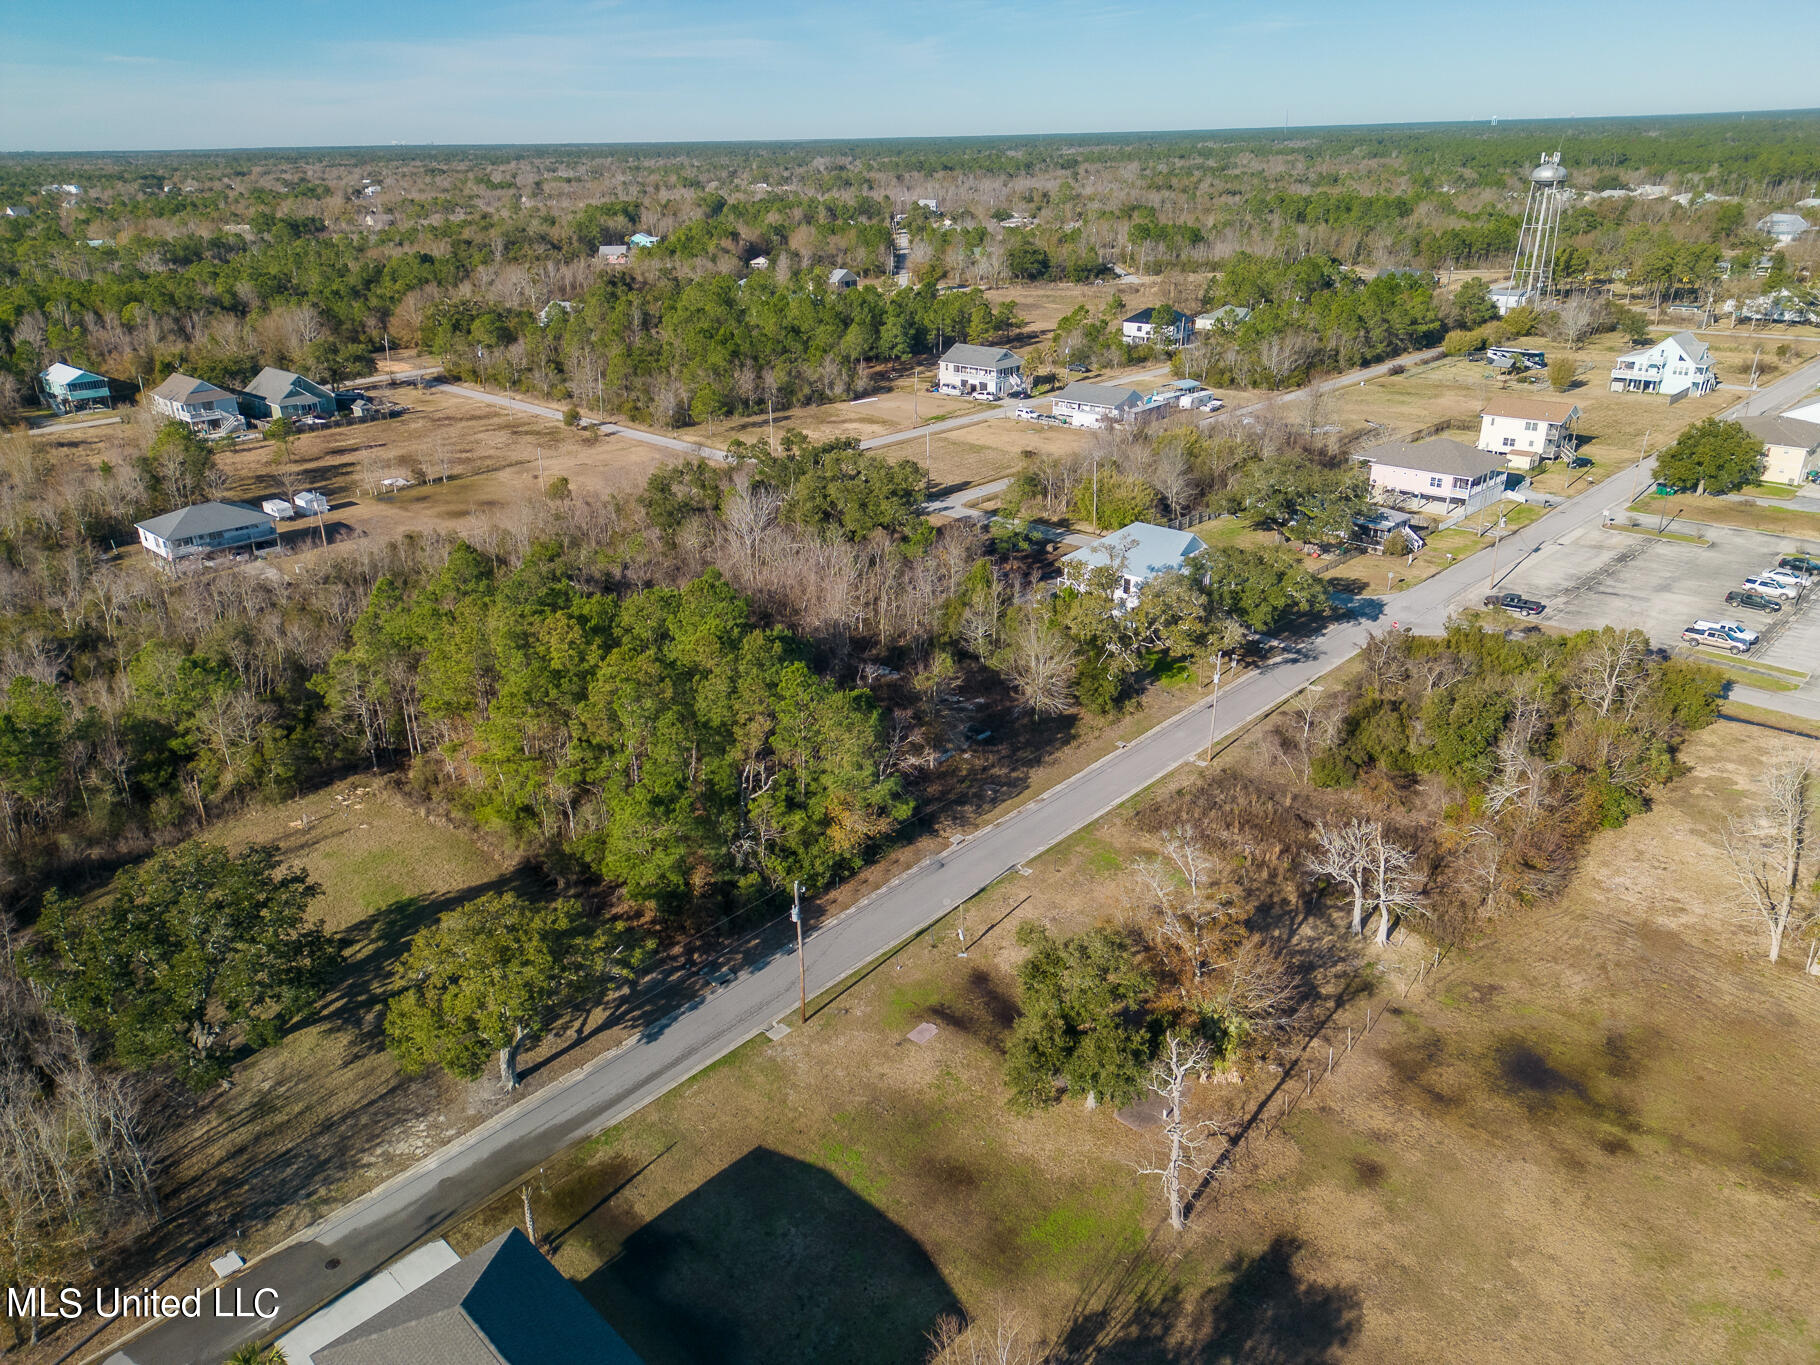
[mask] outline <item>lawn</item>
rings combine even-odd
[[[1665,497],[1650,492],[1629,507],[1631,513],[1658,520],[1664,513],[1680,521],[1755,530],[1804,542],[1810,545],[1820,545],[1820,511],[1807,511],[1797,507],[1767,506],[1717,497],[1677,494]]]
[[[1687,772],[1626,828],[1600,833],[1561,896],[1503,924],[1497,938],[1407,990],[1407,972],[1425,951],[1392,949],[1384,986],[1333,1021],[1339,1069],[1278,1122],[1272,1076],[1261,1070],[1230,1096],[1236,1113],[1265,1104],[1270,1126],[1177,1238],[1160,1225],[1157,1193],[1135,1173],[1152,1141],[1077,1103],[1023,1117],[1006,1109],[997,1071],[1015,1008],[1015,924],[1034,917],[1068,932],[1122,912],[1128,863],[1142,845],[1127,814],[1114,814],[996,884],[967,907],[969,956],[957,958],[953,917],[818,1002],[811,1022],[775,1042],[763,1038],[542,1171],[532,1182],[533,1209],[560,1266],[650,1360],[922,1360],[922,1332],[950,1303],[992,1323],[1011,1312],[1066,1357],[1110,1361],[1811,1360],[1820,1342],[1807,1292],[1820,1268],[1811,1220],[1820,1189],[1820,1054],[1791,1043],[1820,1024],[1820,995],[1790,961],[1771,969],[1755,934],[1719,911],[1729,893],[1714,832],[1790,735],[1723,721],[1686,745]],[[451,1236],[466,1251],[522,1216],[514,1194],[462,1224]],[[1340,1025],[1357,1026],[1368,1002],[1378,1022],[1347,1055]],[[903,1036],[924,1021],[938,1030],[922,1047]],[[1262,761],[1242,743],[1233,762]]]

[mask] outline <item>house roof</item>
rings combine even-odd
[[[99,379],[103,377],[92,372],[61,362],[55,362],[44,371],[42,376],[45,381],[56,384],[68,384],[84,378]]]
[[[1783,234],[1798,235],[1807,231],[1810,225],[1802,215],[1790,212],[1772,212],[1759,221],[1757,225],[1757,230],[1773,234]]]
[[[1076,381],[1055,396],[1055,400],[1115,408],[1138,405],[1143,402],[1142,396],[1134,389],[1127,386],[1100,384]]]
[[[311,1353],[316,1365],[546,1365],[640,1365],[637,1357],[562,1275],[514,1227],[343,1336]]]
[[[1785,446],[1811,450],[1820,444],[1820,424],[1783,414],[1779,415],[1747,416],[1738,419],[1740,425],[1755,438],[1767,445]]]
[[[830,283],[842,282],[848,280],[857,281],[859,277],[851,270],[843,267],[838,267],[831,271],[828,277]]]
[[[277,403],[296,394],[301,394],[315,400],[332,397],[327,390],[297,373],[272,367],[264,367],[244,391],[272,403]]]
[[[1014,353],[1004,348],[983,346],[966,343],[957,343],[941,356],[942,363],[997,369],[1007,364],[1018,365],[1022,362]]]
[[[1706,364],[1710,354],[1707,345],[1691,332],[1684,330],[1673,334],[1650,346],[1620,355],[1617,360],[1634,359],[1649,355],[1673,344],[1696,366]]]
[[[1548,399],[1521,395],[1510,395],[1488,402],[1480,411],[1481,415],[1560,424],[1581,413],[1578,405],[1569,400]]]
[[[152,391],[152,395],[176,402],[199,402],[233,398],[232,394],[218,387],[182,373],[173,373]]]
[[[630,249],[628,244],[622,243],[603,243],[599,248],[599,254],[607,256],[627,255]]]
[[[1475,478],[1505,468],[1506,458],[1450,438],[1438,437],[1415,443],[1391,442],[1370,449],[1365,455],[1374,463],[1431,474]]]
[[[1147,307],[1124,319],[1125,323],[1150,324],[1156,311],[1154,307]],[[1180,326],[1184,320],[1192,321],[1192,315],[1185,314],[1177,311],[1175,325]]]
[[[1191,533],[1138,521],[1064,557],[1062,564],[1078,564],[1090,569],[1104,565],[1122,566],[1122,572],[1141,578],[1180,567],[1187,558],[1205,549],[1205,543]]]
[[[211,501],[184,508],[136,523],[137,528],[167,542],[186,540],[197,536],[227,531],[258,524],[269,524],[272,518],[263,511],[241,503]]]

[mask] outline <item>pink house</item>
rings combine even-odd
[[[1406,505],[1412,502],[1441,503],[1449,514],[1476,509],[1502,497],[1506,487],[1506,457],[1443,436],[1415,443],[1392,442],[1373,448],[1360,458],[1368,461],[1373,497],[1380,502]]]

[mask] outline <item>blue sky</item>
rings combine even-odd
[[[420,143],[572,142],[899,136],[1241,127],[1684,112],[1820,106],[1820,79],[1811,63],[1785,63],[1774,81],[1732,81],[1726,72],[1764,71],[1764,44],[1788,53],[1820,51],[1820,7],[1809,0],[1773,0],[1748,22],[1728,20],[1709,0],[1529,0],[1515,5],[1469,0],[1163,4],[1145,0],[902,0],[898,3],[632,3],[628,0],[364,0],[89,0],[78,7],[12,0],[0,32],[0,150],[63,150]]]

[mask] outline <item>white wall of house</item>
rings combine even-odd
[[[1507,454],[1516,453],[1537,456],[1551,453],[1560,441],[1562,425],[1541,420],[1484,414],[1477,447],[1490,452]]]
[[[1052,404],[1052,413],[1067,420],[1070,425],[1088,428],[1097,428],[1119,421],[1119,411],[1107,405],[1088,404],[1067,400],[1056,399]]]
[[[208,403],[183,403],[154,395],[152,402],[156,411],[199,430],[239,430],[245,427],[244,418],[240,415],[236,401],[231,395]]]
[[[1709,351],[1701,360],[1689,355],[1672,336],[1650,348],[1618,357],[1611,372],[1611,390],[1670,394],[1691,392],[1697,396],[1707,393],[1718,385]]]
[[[945,392],[956,393],[986,392],[996,397],[1005,397],[1022,391],[1024,386],[1021,365],[1013,363],[997,369],[951,363],[945,360],[938,364],[938,388]]]

